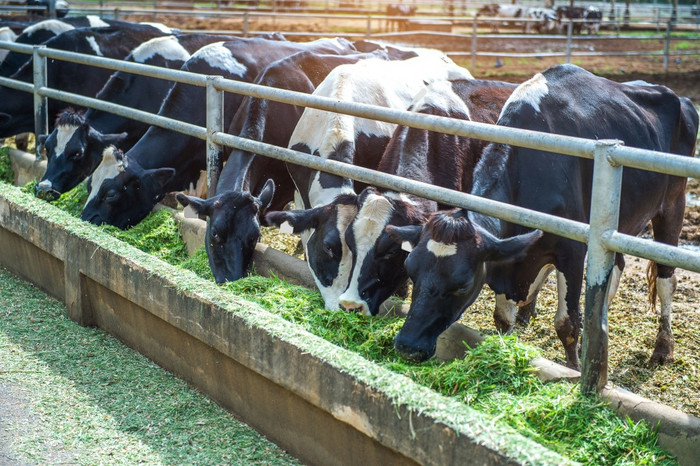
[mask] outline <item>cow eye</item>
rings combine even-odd
[[[112,189],[111,189],[105,194],[104,198],[104,202],[111,203],[116,202],[119,198],[119,194],[116,190]]]
[[[453,290],[453,294],[458,295],[460,295],[468,293],[472,291],[473,287],[473,282],[470,280],[469,282],[465,282],[454,291]]]
[[[72,159],[78,159],[82,157],[83,156],[83,152],[81,151],[77,151],[73,153],[69,156]]]
[[[331,246],[328,244],[324,244],[323,246],[323,250],[329,258],[334,258],[334,256],[335,256]]]

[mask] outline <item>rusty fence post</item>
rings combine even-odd
[[[216,188],[223,163],[221,159],[222,146],[214,142],[212,137],[215,132],[223,132],[224,110],[224,92],[216,88],[216,83],[223,78],[220,76],[207,76],[206,89],[206,148],[207,170],[207,197],[213,197],[216,193]]]
[[[583,324],[582,353],[581,391],[585,393],[598,391],[604,387],[607,382],[608,356],[608,304],[607,299],[611,274],[614,263],[615,252],[605,248],[602,241],[602,235],[607,232],[616,230],[618,226],[622,176],[623,167],[612,162],[609,156],[611,150],[618,145],[620,141],[602,140],[597,143],[594,152],[594,164],[586,273],[585,306]]]
[[[47,81],[47,60],[45,56],[40,55],[39,51],[46,47],[43,45],[33,46],[33,75],[34,89],[33,94],[34,116],[34,130],[36,139],[35,150],[36,159],[40,160],[42,157],[41,145],[37,142],[40,135],[44,135],[48,133],[48,99],[38,93],[39,89],[48,86]]]

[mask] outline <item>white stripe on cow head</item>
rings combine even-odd
[[[103,53],[102,53],[98,44],[94,36],[87,36],[86,39],[91,48],[96,52],[94,53],[98,56],[103,56]]]
[[[513,92],[504,105],[501,116],[506,112],[510,104],[518,102],[526,103],[533,107],[538,113],[540,110],[540,100],[548,94],[547,80],[540,72],[530,79],[517,87]]]
[[[99,17],[95,15],[88,15],[86,17],[88,21],[89,27],[107,27],[110,25],[104,21]]]
[[[457,243],[445,243],[436,241],[429,239],[426,244],[427,250],[437,257],[445,257],[454,256],[457,252]]]
[[[342,247],[342,254],[337,275],[330,286],[323,286],[312,271],[316,284],[324,300],[326,308],[334,310],[339,308],[339,297],[347,287],[350,273],[352,266],[352,254],[347,245],[345,238],[345,231],[357,214],[357,210],[354,205],[340,204],[336,204],[337,214],[336,227],[340,235]],[[306,251],[306,243],[304,245]]]
[[[24,34],[31,35],[38,31],[43,30],[47,30],[57,35],[64,32],[71,30],[76,28],[74,26],[59,20],[53,19],[45,20],[30,26],[29,26],[22,31]]]
[[[54,154],[57,158],[63,155],[67,144],[73,136],[78,127],[73,125],[60,125],[56,127],[56,146],[54,149]]]
[[[133,59],[137,62],[143,63],[152,58],[153,56],[158,55],[167,60],[174,60],[185,61],[190,58],[190,53],[181,45],[176,37],[172,36],[163,36],[154,38],[137,46],[132,52]]]
[[[224,42],[217,42],[203,47],[193,54],[192,58],[204,60],[210,67],[221,69],[235,75],[243,76],[247,70],[246,66],[242,64],[235,58],[230,50],[224,46]]]
[[[117,157],[115,153],[115,146],[108,146],[104,151],[102,161],[92,175],[91,188],[86,204],[88,204],[98,193],[102,184],[105,180],[114,178],[126,169],[127,165],[127,159],[124,157]]]
[[[369,304],[359,295],[359,280],[363,262],[376,243],[391,218],[394,209],[393,205],[385,196],[376,194],[369,194],[365,199],[353,223],[353,232],[355,240],[355,249],[356,255],[354,259],[355,265],[347,288],[344,293],[340,296],[339,301],[349,303],[362,304],[362,314],[370,315]]]

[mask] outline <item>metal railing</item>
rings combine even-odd
[[[427,115],[338,100],[210,76],[52,49],[0,41],[0,48],[33,54],[34,84],[22,83],[9,78],[0,78],[0,85],[35,94],[36,134],[45,134],[48,128],[46,107],[48,98],[106,111],[206,140],[208,185],[214,187],[222,163],[219,158],[222,146],[232,147],[385,188],[408,193],[458,207],[472,210],[508,221],[587,243],[588,249],[583,349],[582,391],[601,389],[607,381],[607,324],[607,304],[604,297],[615,251],[694,271],[700,273],[700,254],[616,232],[619,209],[622,167],[626,166],[678,176],[700,178],[700,159],[622,146],[618,141],[597,141]],[[590,225],[395,176],[243,138],[224,132],[223,95],[229,92],[440,132],[591,159],[595,162]],[[46,58],[146,75],[207,88],[207,122],[203,127],[87,97],[48,88],[46,84]]]

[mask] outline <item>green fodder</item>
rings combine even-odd
[[[61,195],[59,199],[51,203],[75,217],[80,217],[84,205],[88,197],[87,182],[82,182],[71,190]]]
[[[128,230],[121,230],[113,226],[104,225],[100,228],[119,239],[139,249],[171,264],[178,265],[188,259],[187,249],[179,230],[177,222],[169,210],[163,209],[152,212],[143,220]]]
[[[14,183],[14,173],[11,167],[11,163],[9,154],[10,146],[4,146],[0,148],[0,182],[3,182],[11,184]]]

